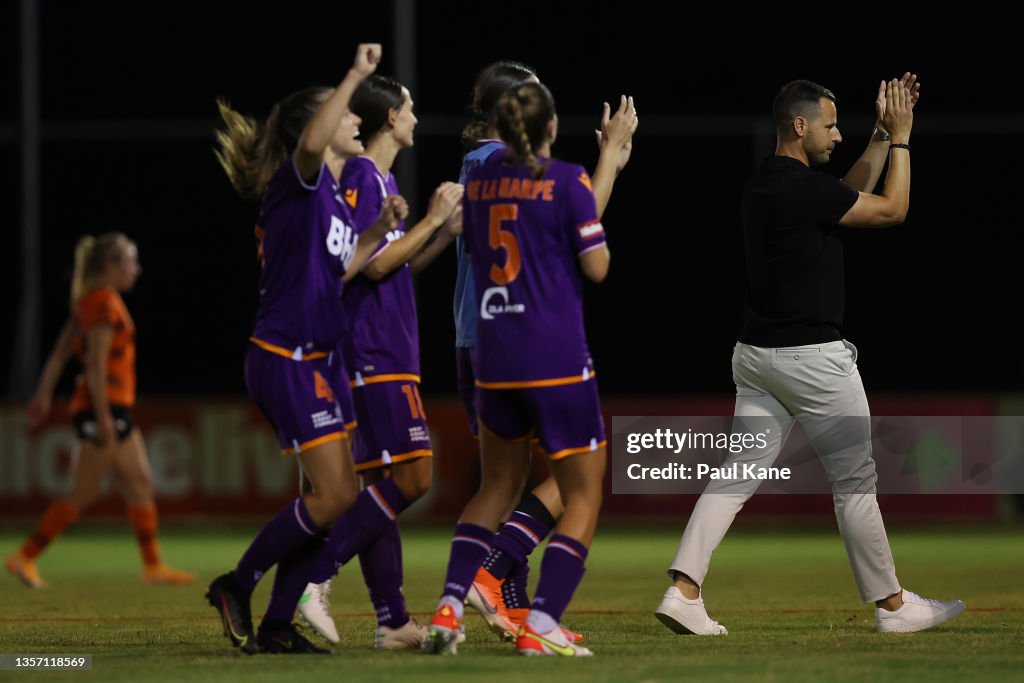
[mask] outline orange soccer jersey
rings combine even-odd
[[[97,288],[86,293],[75,306],[74,316],[78,326],[78,334],[74,344],[76,354],[84,369],[86,361],[86,336],[89,330],[98,325],[109,325],[114,329],[114,335],[107,359],[106,395],[111,405],[130,407],[134,406],[136,387],[135,358],[135,328],[131,317],[120,295],[114,290],[107,288]],[[79,378],[71,401],[70,412],[74,414],[91,408],[91,401],[83,370]]]

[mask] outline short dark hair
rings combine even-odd
[[[781,130],[799,115],[808,118],[820,111],[820,98],[827,98],[835,103],[836,97],[833,92],[822,86],[807,80],[796,80],[783,85],[774,99],[772,108],[775,125],[777,130]]]
[[[400,110],[406,101],[402,84],[393,79],[377,74],[372,74],[363,80],[353,93],[349,107],[362,121],[359,127],[359,138],[365,145],[387,125],[390,109]]]

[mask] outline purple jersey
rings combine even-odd
[[[273,176],[263,196],[257,233],[262,271],[259,283],[260,302],[253,335],[265,348],[276,347],[276,353],[300,359],[312,353],[327,353],[334,349],[345,331],[345,320],[341,304],[342,278],[355,253],[357,238],[350,212],[343,201],[328,167],[324,164],[311,184],[303,181],[290,158]]]
[[[480,316],[477,330],[474,361],[478,386],[497,389],[566,384],[587,379],[594,373],[585,337],[582,307],[582,276],[577,257],[606,243],[587,173],[582,167],[551,159],[542,179],[534,180],[528,167],[509,165],[503,156],[497,156],[469,173],[464,200],[464,234],[471,257]]]
[[[417,319],[411,266],[405,263],[376,282],[361,274],[348,283],[343,299],[349,322],[349,333],[343,343],[346,365],[355,385],[375,377],[380,381],[395,379],[420,379]],[[370,158],[361,155],[346,162],[339,182],[345,202],[353,209],[354,226],[357,233],[363,233],[378,220],[385,196],[399,193],[393,174],[382,175]],[[388,233],[371,259],[380,255],[390,243],[405,234],[405,224],[401,221],[396,229]]]

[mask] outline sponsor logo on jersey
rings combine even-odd
[[[358,200],[358,188],[351,188],[344,191],[344,201],[348,204],[354,209],[356,208]]]
[[[345,270],[347,271],[356,251],[357,236],[352,227],[336,216],[332,216],[330,229],[326,241],[326,245],[330,254],[339,258]]]
[[[525,311],[525,305],[520,303],[509,303],[508,287],[499,286],[489,288],[484,292],[481,303],[480,315],[482,319],[489,320],[494,319],[495,315],[510,314],[523,314]]]

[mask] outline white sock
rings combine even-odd
[[[548,633],[560,627],[551,615],[536,609],[531,609],[527,618],[527,623],[536,631],[542,634]]]
[[[459,620],[463,620],[464,610],[464,603],[451,596],[446,595],[441,598],[438,607],[439,611],[443,606],[447,605],[455,612],[456,616]]]

